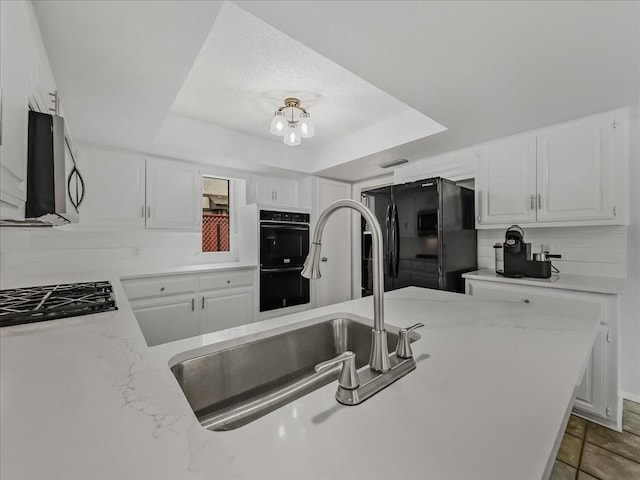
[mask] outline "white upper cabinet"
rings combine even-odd
[[[606,113],[543,129],[534,133],[515,136],[476,148],[480,169],[476,180],[476,228],[495,228],[517,223],[523,226],[612,225],[628,225],[628,142],[629,112],[625,109]]]
[[[26,200],[26,188],[28,120],[28,108],[49,114],[52,100],[49,94],[56,91],[56,85],[31,2],[25,0],[0,2],[0,86],[2,94],[0,112],[1,116],[0,139],[0,218],[24,219],[24,207]]]
[[[537,222],[544,222],[568,219],[572,220],[587,219],[610,219],[614,217],[614,186],[613,182],[614,154],[614,120],[609,118],[587,120],[541,133],[537,140],[538,157],[537,174],[538,196]]]
[[[279,178],[254,176],[251,180],[250,188],[248,192],[248,196],[247,203],[257,203],[263,205],[269,205],[291,207],[298,207],[298,183],[296,180]]]
[[[135,227],[144,228],[146,215],[145,208],[145,158],[130,154],[110,152],[106,153],[98,150],[83,150],[82,155],[82,167],[86,185],[84,202],[80,205],[81,214],[81,224],[86,224],[115,227]]]
[[[197,168],[189,164],[152,158],[147,159],[139,155],[99,149],[83,149],[81,159],[86,188],[85,198],[81,206],[81,224],[108,227],[133,228],[153,228],[177,230],[196,230],[201,228],[201,177]]]
[[[479,186],[476,191],[476,209],[479,213],[477,220],[482,224],[526,223],[535,222],[536,216],[535,204],[536,186],[536,136],[527,136],[505,141],[499,142],[478,150],[478,173],[477,182]]]
[[[201,212],[202,180],[197,167],[185,163],[156,159],[148,159],[146,167],[146,228],[154,228],[188,230],[195,230],[200,228],[201,222]]]
[[[26,190],[24,182],[26,178],[28,94],[29,52],[30,46],[30,29],[27,9],[28,5],[24,2],[9,2],[1,1],[0,6],[0,85],[2,92],[0,159],[0,176],[1,188],[0,203],[2,207],[2,218],[24,218],[24,204],[26,200]]]

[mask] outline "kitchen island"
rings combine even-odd
[[[333,399],[338,382],[329,384],[241,428],[225,432],[207,431],[199,424],[168,366],[185,358],[222,349],[320,321],[329,314],[344,312],[372,319],[373,307],[369,297],[152,347],[146,345],[117,276],[111,278],[118,303],[117,311],[6,328],[0,330],[1,427],[0,450],[0,476],[4,479],[25,478],[291,478],[539,479],[548,477],[600,319],[599,309],[585,304],[559,311],[511,302],[490,302],[452,293],[411,287],[385,294],[385,321],[399,328],[423,321],[422,338],[412,344],[418,368],[360,405],[346,408]]]

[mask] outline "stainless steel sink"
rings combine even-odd
[[[314,372],[315,365],[348,350],[356,353],[356,368],[364,367],[369,360],[372,330],[371,326],[344,316],[308,326],[221,351],[192,358],[173,365],[171,369],[198,419],[205,428],[218,431],[231,430],[247,424],[288,403],[318,388],[337,380],[340,366],[319,374]],[[387,326],[389,352],[394,351],[398,340],[397,328]],[[412,341],[420,337],[414,334]]]

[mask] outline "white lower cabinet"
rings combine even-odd
[[[515,301],[530,304],[544,304],[559,311],[570,308],[578,303],[593,303],[600,306],[602,314],[601,321],[590,357],[587,362],[583,378],[577,386],[573,412],[609,427],[619,428],[620,413],[618,409],[619,402],[618,393],[618,351],[617,340],[619,299],[617,295],[577,291],[557,288],[516,285],[507,283],[474,279],[466,279],[466,293],[483,299],[505,301]]]
[[[152,346],[197,335],[196,324],[196,314],[194,308],[195,298],[191,296],[178,298],[172,297],[151,301],[147,304],[143,303],[132,308],[148,345]]]
[[[607,414],[606,410],[607,408],[605,396],[605,371],[606,361],[604,357],[606,350],[608,327],[605,325],[600,325],[591,355],[586,366],[583,378],[576,391],[575,401],[574,405],[576,409],[587,412],[606,418]]]
[[[202,274],[188,274],[156,277],[124,279],[122,282],[147,344],[151,346],[246,324],[255,321],[254,282],[254,269],[239,269],[227,271]]]
[[[252,313],[254,304],[253,295],[253,289],[248,288],[224,292],[212,292],[201,295],[201,309],[199,323],[200,334],[203,334],[247,324],[253,321],[253,317]]]

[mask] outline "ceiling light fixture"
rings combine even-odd
[[[274,117],[271,122],[270,129],[271,133],[278,136],[283,136],[283,141],[286,145],[295,146],[300,144],[302,138],[309,138],[315,135],[315,128],[309,114],[304,108],[300,107],[300,100],[296,98],[285,98],[284,105],[274,112]]]

